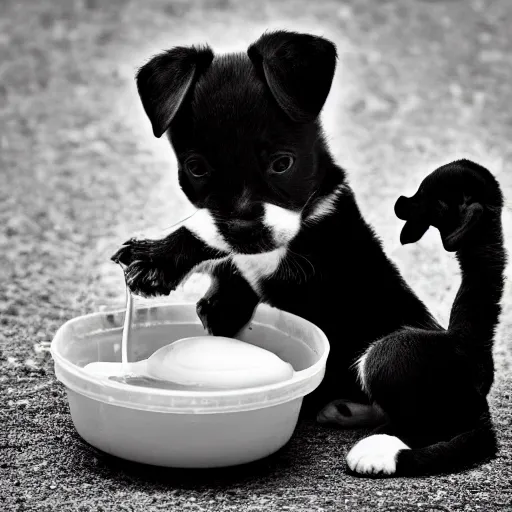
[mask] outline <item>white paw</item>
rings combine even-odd
[[[395,473],[396,469],[396,458],[399,451],[405,449],[411,449],[397,437],[383,434],[378,434],[363,439],[354,445],[348,454],[346,459],[348,467],[353,471],[359,474],[380,474],[391,475]]]

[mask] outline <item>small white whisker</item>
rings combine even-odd
[[[313,277],[316,273],[316,270],[314,266],[308,258],[303,255],[300,254],[295,252],[288,248],[288,252],[294,255],[303,259],[310,265],[313,272]]]

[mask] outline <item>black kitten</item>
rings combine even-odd
[[[500,218],[502,198],[498,183],[487,170],[469,161],[458,161],[440,168],[426,178],[412,199],[399,198],[395,213],[406,222],[401,239],[404,244],[418,240],[431,225],[439,229],[445,249],[456,252],[464,275],[447,331],[440,326],[403,280],[394,264],[388,260],[377,237],[362,217],[342,169],[332,161],[318,117],[330,89],[336,62],[336,49],[330,41],[310,35],[282,31],[265,34],[243,54],[215,56],[209,48],[175,48],[150,60],[138,73],[137,82],[141,100],[158,138],[167,131],[179,163],[179,182],[187,197],[199,210],[180,227],[160,240],[128,240],[112,258],[126,265],[127,282],[134,293],[149,296],[168,294],[190,273],[207,266],[214,281],[198,305],[198,314],[210,334],[233,336],[246,326],[260,301],[309,319],[323,330],[330,340],[331,351],[323,384],[304,400],[304,413],[318,412],[318,421],[347,427],[379,425],[379,432],[362,440],[347,455],[348,468],[359,474],[410,474],[454,470],[493,455],[497,450],[486,399],[493,377],[492,340],[500,309],[505,259]]]

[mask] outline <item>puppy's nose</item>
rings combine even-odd
[[[245,232],[256,229],[258,225],[258,221],[254,220],[238,219],[232,219],[227,222],[228,228],[233,231]]]
[[[246,188],[236,198],[232,204],[231,213],[231,218],[236,221],[252,221],[263,216],[264,212],[263,204],[250,195],[250,193]]]

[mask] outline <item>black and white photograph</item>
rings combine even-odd
[[[0,510],[7,512],[346,512],[512,512],[512,49],[512,0],[0,0]]]

